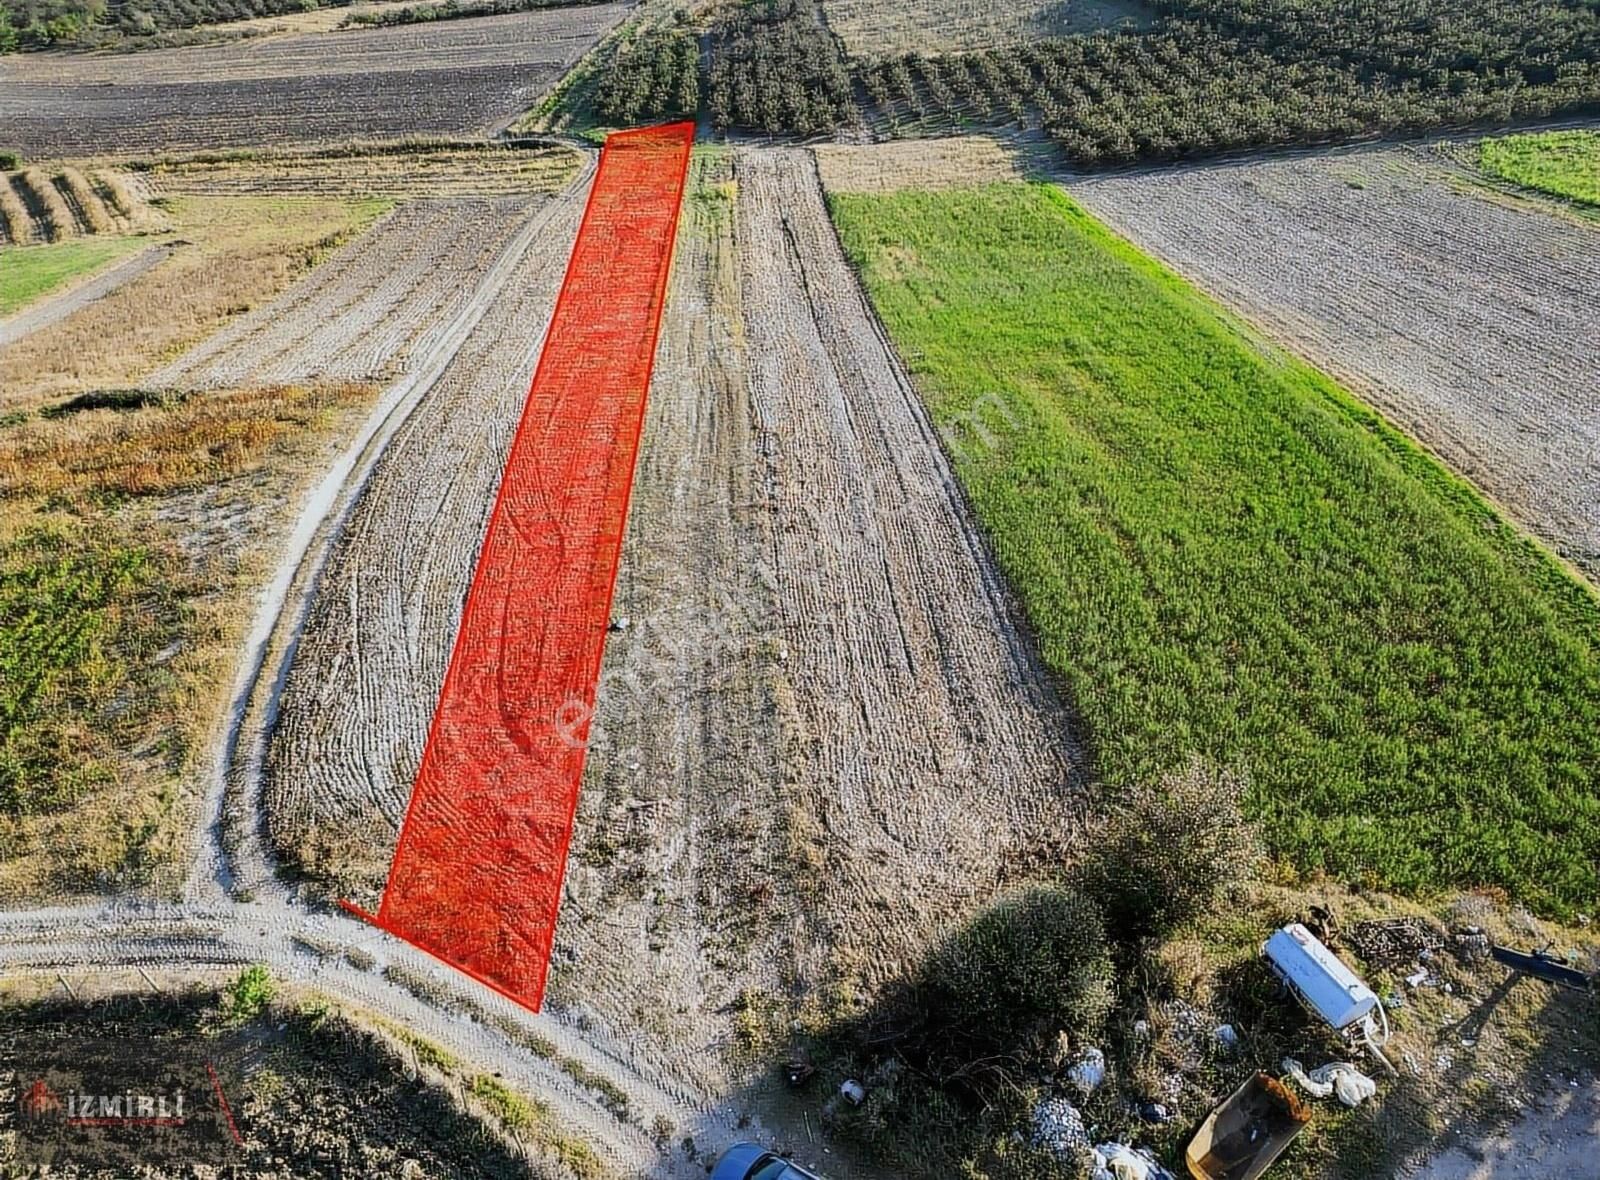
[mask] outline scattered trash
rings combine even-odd
[[[803,1049],[796,1049],[784,1064],[784,1069],[789,1085],[796,1087],[801,1086],[813,1076],[816,1071],[814,1066]]]
[[[1155,1101],[1146,1101],[1138,1105],[1137,1112],[1143,1121],[1154,1124],[1162,1124],[1172,1121],[1176,1116],[1163,1103]]]
[[[1077,1150],[1089,1147],[1088,1134],[1081,1114],[1071,1102],[1064,1098],[1055,1097],[1041,1100],[1034,1109],[1032,1142],[1034,1146],[1046,1149],[1063,1158],[1070,1158]]]
[[[629,617],[625,616],[621,616],[612,620],[609,625],[608,630],[614,633],[625,632],[631,628],[631,621]]]
[[[1411,975],[1407,976],[1405,980],[1406,984],[1411,988],[1415,988],[1423,984],[1429,977],[1429,973],[1425,968],[1418,970]]]
[[[1093,1150],[1095,1168],[1092,1173],[1094,1180],[1174,1180],[1171,1174],[1158,1163],[1152,1154],[1143,1149],[1136,1149],[1120,1143],[1107,1143],[1096,1146]]]
[[[1348,933],[1347,942],[1368,966],[1395,969],[1414,961],[1428,961],[1432,953],[1444,949],[1445,937],[1442,929],[1426,919],[1414,917],[1398,919],[1367,921],[1356,924]]]
[[[1141,1019],[1134,1022],[1133,1029],[1133,1033],[1136,1039],[1143,1040],[1147,1040],[1150,1035],[1150,1030],[1148,1021]]]
[[[1084,1051],[1079,1061],[1066,1071],[1066,1080],[1082,1093],[1086,1095],[1098,1088],[1104,1079],[1106,1071],[1104,1054],[1100,1049],[1091,1047]]]
[[[1218,1026],[1213,1030],[1213,1035],[1218,1044],[1227,1049],[1232,1049],[1237,1047],[1239,1040],[1238,1034],[1233,1025],[1225,1023]]]
[[[1462,926],[1459,930],[1450,935],[1450,948],[1463,963],[1480,963],[1490,955],[1490,935],[1486,935],[1482,926]]]
[[[866,1091],[860,1082],[854,1079],[848,1079],[840,1086],[840,1094],[857,1106],[863,1102],[866,1096]]]
[[[1393,1010],[1404,1008],[1407,1004],[1404,995],[1397,991],[1391,991],[1382,998],[1382,1003],[1386,1009]]]
[[[1345,1106],[1356,1107],[1376,1092],[1376,1083],[1358,1070],[1354,1065],[1343,1062],[1333,1062],[1322,1066],[1307,1075],[1299,1062],[1287,1057],[1282,1063],[1283,1071],[1294,1079],[1307,1093],[1316,1098],[1324,1098],[1334,1094]]]
[[[1186,1149],[1186,1160],[1191,1176],[1208,1180],[1254,1180],[1266,1171],[1310,1121],[1312,1115],[1301,1099],[1277,1079],[1259,1071],[1208,1115]]]

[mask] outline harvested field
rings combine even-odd
[[[535,103],[547,87],[629,10],[625,2],[476,19],[330,34],[305,34],[119,56],[35,54],[0,60],[0,126],[5,127],[7,144],[32,156],[126,153],[281,142],[334,142],[351,138],[479,131],[499,126]]]
[[[275,300],[238,319],[171,364],[151,374],[144,383],[155,388],[203,388],[246,383],[280,383],[308,378],[384,380],[406,370],[414,357],[427,354],[433,341],[474,297],[475,278],[494,260],[536,201],[514,198],[497,200],[419,200],[406,203]]]
[[[53,242],[81,236],[147,229],[159,220],[130,188],[126,178],[113,171],[83,173],[73,166],[57,169],[32,169],[0,174],[0,246]]]
[[[676,264],[612,616],[628,623],[609,637],[548,1000],[595,1014],[614,1035],[642,1024],[652,1064],[715,1082],[728,1067],[729,1008],[737,1010],[747,1051],[793,983],[806,990],[838,977],[877,983],[947,921],[989,896],[1010,858],[1071,831],[1075,809],[1066,723],[1031,657],[915,399],[859,296],[830,229],[810,157],[800,152],[701,156]],[[514,416],[564,256],[529,256],[519,294],[494,313],[382,459],[326,570],[286,687],[269,757],[268,798],[274,844],[292,861],[368,904],[376,897],[414,775]]]
[[[876,0],[822,0],[828,26],[840,36],[851,56],[872,58],[911,52],[934,54],[975,50],[1030,42],[1045,37],[1092,32],[1126,24],[1143,25],[1152,19],[1151,11],[1138,0],[901,0],[895,4]]]
[[[1068,179],[1069,191],[1108,223],[1355,388],[1591,577],[1600,578],[1600,322],[1593,299],[1600,288],[1600,238],[1593,227],[1533,204],[1504,200],[1471,185],[1427,148],[1392,147]]]
[[[272,299],[325,255],[389,208],[387,202],[313,198],[232,198],[186,197],[171,199],[164,208],[182,237],[171,240],[153,266],[130,281],[72,308],[66,316],[36,328],[0,351],[0,392],[5,410],[40,404],[49,398],[103,389],[125,389],[141,384],[151,371],[259,302]]]
[[[282,697],[280,723],[272,736],[267,765],[267,799],[271,840],[282,855],[364,904],[375,905],[410,791],[511,436],[578,224],[585,185],[542,209],[542,225],[505,288],[429,395],[395,435],[360,499],[326,568]]]
[[[933,190],[1022,178],[1015,149],[989,136],[969,135],[937,139],[890,141],[874,145],[824,144],[812,148],[824,187],[829,192],[870,193],[912,188]]]
[[[343,145],[326,150],[240,150],[165,157],[137,162],[146,184],[155,194],[227,195],[320,195],[333,192],[354,196],[397,198],[424,197],[499,197],[554,193],[566,186],[580,165],[580,156],[572,149],[556,146],[501,147],[478,141],[437,140]]]

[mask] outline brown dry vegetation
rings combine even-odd
[[[164,206],[186,242],[141,277],[0,351],[0,411],[37,405],[51,398],[96,389],[133,387],[145,373],[254,305],[276,295],[329,251],[385,209],[381,202],[354,202],[331,198],[235,198],[187,197],[168,200]]]
[[[8,701],[0,744],[17,786],[0,809],[0,897],[7,900],[141,886],[168,890],[192,820],[198,756],[209,738],[239,628],[238,615],[260,543],[273,522],[274,507],[313,466],[318,438],[332,434],[372,397],[370,387],[346,386],[230,391],[152,403],[138,396],[90,395],[69,400],[0,427],[0,581],[11,613],[3,621],[7,660],[33,670],[37,692]],[[48,595],[64,641],[59,648],[21,613],[33,593]]]
[[[161,220],[114,169],[101,169],[87,174],[76,167],[67,166],[53,169],[36,168],[0,175],[0,244],[24,245],[34,242],[52,242],[78,236],[159,228]]]
[[[134,163],[154,192],[168,194],[215,195],[278,195],[339,193],[352,196],[410,197],[425,196],[495,196],[551,194],[566,186],[580,165],[579,153],[565,146],[545,144],[516,147],[487,145],[482,142],[443,139],[406,141],[396,144],[354,143],[319,151],[259,150],[166,156]]]
[[[341,404],[369,396],[367,387],[344,383],[317,387],[257,387],[170,399],[87,395],[0,433],[0,498],[35,497],[80,508],[106,497],[144,496],[187,490],[237,476],[257,467],[266,451],[292,433],[318,426]]]

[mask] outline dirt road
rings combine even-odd
[[[1477,185],[1426,145],[1367,148],[1069,179],[1066,188],[1104,220],[1357,390],[1597,581],[1600,572],[1600,320],[1594,301],[1600,286],[1600,230],[1547,207],[1511,199]]]
[[[8,319],[0,320],[0,348],[4,348],[32,332],[59,322],[83,307],[128,284],[163,262],[174,247],[162,244],[148,247],[118,262],[84,282],[51,296]]]

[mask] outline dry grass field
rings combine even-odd
[[[1551,206],[1485,191],[1428,148],[1392,147],[1067,179],[1068,191],[1112,226],[1352,386],[1581,569],[1600,581],[1600,437],[1600,318],[1594,314],[1594,292],[1600,288],[1600,249],[1594,228]]]
[[[352,138],[480,131],[499,127],[532,105],[557,78],[628,11],[628,3],[615,3],[380,29],[256,38],[234,43],[115,56],[44,54],[13,55],[0,60],[0,122],[7,145],[31,158],[285,143],[339,142]]]
[[[889,4],[878,0],[823,0],[822,7],[828,26],[842,38],[847,52],[856,57],[874,58],[912,52],[938,54],[1020,44],[1043,38],[1146,23],[1152,14],[1139,0],[907,0]]]

